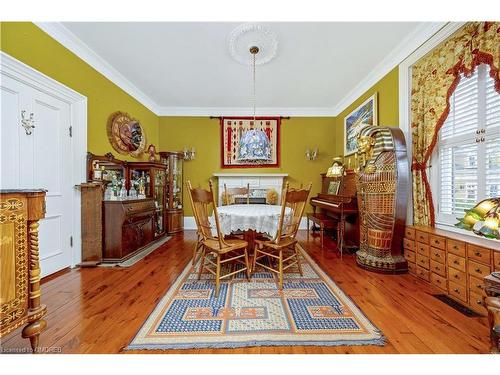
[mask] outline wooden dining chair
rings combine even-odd
[[[216,283],[215,296],[218,297],[219,293],[221,280],[244,271],[248,281],[250,278],[250,270],[247,250],[248,242],[238,239],[224,239],[220,226],[217,210],[214,198],[212,181],[209,179],[209,186],[210,190],[205,190],[201,188],[193,188],[190,181],[187,181],[189,191],[189,195],[193,210],[200,240],[201,248],[201,259],[198,274],[198,281],[205,269],[214,275]],[[232,266],[226,275],[221,275],[222,266],[229,262],[234,266],[240,264],[244,266],[235,271]],[[209,220],[210,214],[210,206],[212,206],[217,236],[212,235],[212,226]],[[215,262],[210,259],[209,255],[215,256]]]
[[[250,192],[249,183],[247,183],[247,187],[237,187],[227,188],[226,184],[224,182],[224,191],[226,203],[226,205],[228,205],[235,204],[232,201],[231,197],[238,195],[246,195],[246,204],[250,204]]]
[[[255,239],[254,254],[251,273],[254,274],[256,266],[262,267],[278,275],[278,286],[281,291],[283,288],[283,275],[285,270],[295,265],[302,277],[303,275],[302,268],[300,262],[296,236],[298,230],[311,188],[312,183],[305,189],[296,189],[290,188],[287,182],[282,195],[282,203],[276,236],[270,240]],[[264,264],[258,261],[266,256],[270,263]],[[289,216],[285,214],[287,206],[290,210]],[[273,268],[273,258],[277,263],[277,267]],[[285,221],[285,217],[289,217],[289,219]]]

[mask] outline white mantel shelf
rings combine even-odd
[[[269,173],[214,173],[213,176],[218,177],[283,177],[281,178],[289,176],[287,175],[289,174]]]

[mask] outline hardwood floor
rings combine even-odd
[[[190,260],[195,239],[195,231],[188,231],[174,237],[160,248],[131,268],[118,269],[98,268],[74,269],[44,280],[42,284],[42,303],[46,304],[48,309],[47,322],[49,327],[41,334],[40,343],[41,347],[54,347],[65,353],[119,353],[126,347],[155,306]],[[305,230],[300,232],[299,237],[303,246],[313,258],[355,302],[372,322],[382,330],[389,342],[384,347],[370,346],[317,347],[312,346],[258,347],[235,349],[206,349],[157,351],[161,353],[422,353],[488,353],[488,333],[486,318],[469,318],[433,297],[434,290],[430,286],[410,275],[381,275],[365,271],[357,267],[353,255],[345,255],[342,261],[335,251],[326,249],[333,246],[331,241],[325,237],[325,249],[319,247],[319,235],[312,237],[307,242]],[[29,340],[20,338],[20,329],[1,340],[1,345],[6,351],[18,348],[29,348]],[[135,351],[142,353],[153,353],[153,351]]]

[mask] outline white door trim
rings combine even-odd
[[[445,25],[403,61],[399,66],[399,125],[404,134],[406,139],[408,159],[411,167],[412,161],[412,135],[410,130],[411,112],[411,107],[410,103],[411,95],[411,70],[413,65],[438,45],[463,26],[466,22],[450,22]],[[413,224],[413,204],[409,204],[407,212],[407,224]],[[412,179],[412,175],[410,172],[410,186],[413,186]],[[410,189],[410,201],[413,202],[412,196],[411,196],[413,189]]]
[[[73,188],[72,207],[72,224],[73,246],[71,249],[71,268],[81,262],[81,206],[79,189],[74,188],[74,186],[86,181],[86,161],[87,139],[87,97],[62,84],[5,53],[0,50],[0,77],[5,75],[66,102],[70,105],[71,115],[72,136],[70,142],[72,164],[70,180]]]

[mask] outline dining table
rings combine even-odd
[[[280,216],[282,208],[280,205],[254,204],[235,204],[233,205],[221,206],[217,208],[219,221],[222,234],[229,235],[243,231],[244,238],[249,244],[248,248],[253,250],[255,237],[259,234],[263,234],[272,239],[276,236]],[[284,223],[288,222],[292,212],[289,207],[285,207],[285,214]]]

